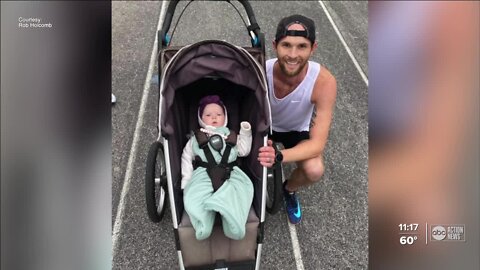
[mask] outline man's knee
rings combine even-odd
[[[309,182],[317,182],[320,180],[324,173],[324,166],[323,161],[321,157],[320,157],[318,158],[317,158],[305,161],[302,164],[302,168],[305,175]]]

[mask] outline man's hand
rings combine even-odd
[[[273,145],[272,139],[267,141],[267,146],[261,147],[259,150],[258,160],[262,166],[268,167],[272,167],[275,162],[275,151],[272,145]]]

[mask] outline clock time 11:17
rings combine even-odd
[[[402,231],[416,231],[418,227],[419,224],[412,223],[410,224],[400,224],[398,225],[401,232]]]

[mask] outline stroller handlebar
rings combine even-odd
[[[243,6],[247,14],[250,23],[251,24],[247,26],[247,30],[252,40],[252,47],[259,47],[262,45],[260,39],[261,34],[260,29],[258,25],[252,8],[248,0],[238,0]],[[161,29],[159,33],[160,34],[159,38],[161,38],[161,46],[164,47],[168,46],[169,42],[169,38],[168,38],[167,34],[170,28],[174,13],[177,5],[180,0],[173,0],[169,2],[169,3]],[[229,2],[232,0],[214,0],[217,1],[222,1]]]

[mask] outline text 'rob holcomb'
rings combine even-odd
[[[23,17],[19,17],[18,20],[18,27],[21,28],[52,28],[52,23],[48,22],[49,23],[43,22],[44,21],[40,18],[29,17],[27,18]]]

